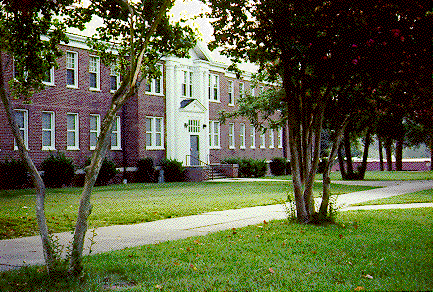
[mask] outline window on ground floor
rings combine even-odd
[[[164,148],[163,139],[163,118],[161,117],[146,117],[146,149],[149,150],[163,149]]]
[[[67,150],[79,150],[79,117],[78,113],[68,113],[67,116]]]
[[[55,150],[55,117],[54,112],[42,112],[42,150]]]
[[[121,130],[120,117],[118,116],[116,116],[113,122],[111,133],[111,150],[121,150]]]
[[[20,109],[16,109],[15,112],[15,120],[19,129],[19,131],[24,141],[24,145],[28,151],[28,111],[26,110]],[[18,146],[17,145],[15,139],[14,140],[14,150],[18,150]]]
[[[219,121],[210,121],[209,124],[209,144],[210,148],[220,148],[220,125]]]

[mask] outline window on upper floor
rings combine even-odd
[[[245,125],[246,124],[242,123],[240,125],[240,149],[245,149],[245,144],[246,140],[245,135],[246,131],[245,133]]]
[[[181,92],[181,96],[184,98],[193,96],[193,74],[191,71],[185,70],[183,72],[182,70],[182,75]]]
[[[67,51],[66,54],[66,66],[67,74],[66,78],[67,83],[67,87],[74,88],[78,88],[78,53],[76,52]]]
[[[121,128],[120,117],[118,116],[117,115],[113,121],[113,123],[111,131],[111,150],[121,150]]]
[[[164,149],[163,138],[163,118],[161,117],[146,117],[146,148],[147,150],[151,150]]]
[[[78,113],[67,113],[67,150],[79,150],[79,117]]]
[[[255,134],[256,136],[255,126],[251,124],[250,127],[250,148],[255,148]]]
[[[91,114],[90,117],[90,125],[89,129],[90,137],[89,146],[90,144],[90,150],[95,150],[97,142],[100,132],[100,115],[98,114]]]
[[[266,147],[265,143],[266,145],[266,136],[264,132],[263,131],[260,135],[260,148],[264,148]]]
[[[278,130],[278,148],[283,148],[283,129],[281,126]]]
[[[100,90],[100,58],[97,56],[90,56],[89,59],[89,89],[92,90]]]
[[[49,86],[53,86],[55,85],[54,78],[54,67],[50,68],[52,69],[46,71],[43,82],[43,84]]]
[[[55,150],[55,116],[54,112],[42,112],[42,150]]]
[[[245,88],[244,83],[239,83],[239,96],[240,98],[244,98],[245,96]]]
[[[259,89],[258,95],[265,93],[264,92],[264,86],[260,86]]]
[[[252,87],[251,90],[251,96],[256,96],[255,93],[255,87]]]
[[[158,65],[158,68],[161,74],[158,78],[147,80],[145,90],[146,94],[155,95],[163,95],[163,77],[162,79],[163,73],[163,65]]]
[[[120,84],[120,74],[116,67],[117,66],[116,64],[112,64],[110,67],[110,92],[113,93],[119,88]]]
[[[235,147],[235,127],[234,123],[229,123],[229,136],[228,134],[229,140],[229,147],[230,149],[234,149]]]
[[[220,148],[220,122],[218,121],[210,121],[209,124],[209,144],[210,148]]]
[[[219,81],[219,76],[215,74],[209,74],[208,97],[209,96],[209,101],[219,102],[220,100]]]
[[[228,84],[228,92],[229,102],[228,104],[232,106],[233,106],[235,102],[234,99],[234,83],[233,81],[229,81]]]
[[[29,130],[28,123],[28,111],[26,110],[20,109],[16,109],[15,112],[15,120],[19,129],[20,134],[24,141],[24,144],[27,150],[29,149],[28,144],[28,128]],[[14,150],[18,150],[18,147],[14,138]]]

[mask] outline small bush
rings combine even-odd
[[[51,154],[48,158],[43,161],[40,169],[44,171],[43,179],[46,186],[52,188],[56,188],[64,186],[62,185],[70,186],[74,176],[74,167],[72,158],[67,158],[64,153],[59,153],[56,155]]]
[[[319,162],[317,172],[318,174],[322,174],[325,170],[326,165],[327,161],[327,160],[328,159],[324,158]]]
[[[135,178],[136,182],[145,183],[151,182],[155,182],[156,178],[156,171],[154,165],[153,159],[149,157],[145,157],[147,158],[141,159],[137,162],[137,170]]]
[[[97,186],[109,185],[108,184],[112,178],[113,180],[114,176],[118,173],[116,166],[114,162],[106,159],[104,159],[97,179],[95,183],[96,187]]]
[[[228,158],[223,160],[223,163],[232,164],[238,164],[239,166],[239,176],[242,177],[261,177],[265,175],[266,173],[267,167],[266,163],[267,164],[265,160],[256,160],[248,158]]]
[[[183,167],[181,162],[174,160],[169,159],[165,159],[162,164],[162,168],[164,172],[164,181],[167,182],[175,182],[184,181],[184,167]]]
[[[285,158],[279,157],[274,157],[270,163],[270,165],[269,163],[271,173],[275,176],[278,176],[286,174],[287,163],[288,163]]]
[[[17,160],[11,159],[13,160],[5,160],[4,162],[0,162],[0,189],[18,189],[23,188],[24,185],[28,183],[28,175],[26,167],[23,161]]]

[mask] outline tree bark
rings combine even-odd
[[[362,163],[360,167],[358,168],[357,173],[357,179],[362,180],[364,179],[367,166],[367,163],[369,148],[371,141],[371,130],[369,127],[367,130],[364,147],[363,154]]]
[[[344,147],[346,159],[347,169],[347,176],[349,177],[353,177],[354,172],[353,171],[353,165],[352,160],[351,147],[350,136],[348,132],[346,131],[343,138],[344,140]]]
[[[48,234],[48,230],[44,208],[45,190],[45,185],[30,156],[26,148],[15,119],[15,113],[10,104],[8,94],[6,91],[4,82],[3,73],[2,54],[0,51],[0,94],[9,125],[11,129],[18,147],[19,154],[21,159],[25,164],[29,172],[32,179],[32,182],[36,190],[36,214],[38,226],[41,238],[44,258],[48,273],[50,273],[55,268],[56,260],[52,243]]]
[[[341,175],[343,180],[346,180],[347,178],[347,173],[345,167],[344,159],[342,151],[342,145],[341,142],[338,148],[338,158],[340,170]]]
[[[402,171],[402,166],[403,148],[403,137],[399,137],[396,142],[396,147],[395,151],[396,155],[396,170],[398,171]]]
[[[380,171],[384,171],[383,153],[383,151],[382,138],[379,136],[378,135],[378,139],[379,155],[379,159]]]
[[[392,159],[392,139],[387,137],[385,140],[386,160],[387,158],[387,171],[391,171],[393,170]]]

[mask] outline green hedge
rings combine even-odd
[[[41,170],[44,171],[43,178],[45,185],[50,188],[56,188],[64,186],[70,186],[74,177],[74,170],[73,159],[66,157],[64,153],[59,152],[55,155],[52,154],[42,162],[41,166]]]
[[[182,165],[182,163],[176,160],[169,159],[165,159],[162,163],[162,168],[164,172],[164,181],[167,182],[177,182],[184,181],[185,179],[184,173],[185,169]]]
[[[245,158],[228,158],[223,160],[224,163],[231,164],[238,164],[239,166],[239,177],[262,177],[266,174],[267,166],[266,160],[255,159]]]
[[[24,187],[29,181],[29,179],[26,167],[23,161],[19,160],[7,160],[7,158],[4,162],[0,162],[0,189],[20,189]]]
[[[147,157],[146,158],[138,160],[137,165],[137,170],[135,174],[135,181],[138,182],[143,183],[156,182],[157,178],[156,170],[155,170],[153,158]]]

